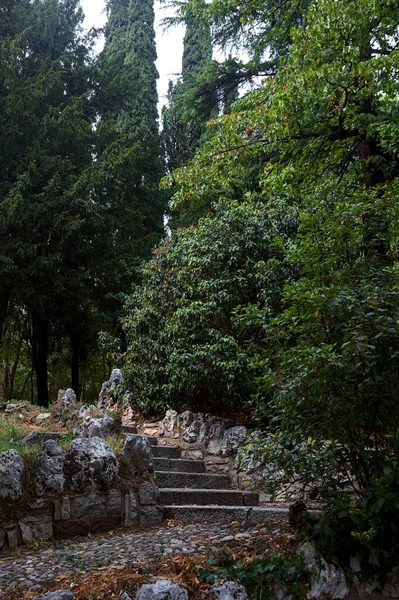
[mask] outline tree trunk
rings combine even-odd
[[[48,355],[48,320],[35,314],[32,317],[32,359],[33,365],[36,375],[37,387],[38,403],[40,406],[49,407],[48,384],[48,373],[47,369]]]
[[[10,296],[10,289],[4,289],[0,291],[0,343],[4,333],[4,327],[7,314]]]
[[[80,398],[79,370],[80,364],[80,354],[79,341],[72,335],[70,339],[71,345],[71,351],[72,355],[71,362],[71,370],[72,388],[76,395],[78,402]]]

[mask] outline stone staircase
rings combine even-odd
[[[185,523],[203,522],[208,523],[237,521],[241,524],[248,525],[273,523],[288,520],[288,509],[284,507],[272,506],[258,506],[259,496],[257,492],[244,491],[231,488],[230,476],[226,475],[206,473],[204,461],[200,460],[188,460],[180,458],[180,450],[176,447],[158,445],[158,438],[147,436],[153,450],[155,475],[160,494],[160,502],[165,511],[165,518]]]

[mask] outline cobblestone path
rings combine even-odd
[[[62,575],[75,575],[80,577],[89,574],[106,565],[136,566],[144,565],[150,561],[165,559],[177,554],[188,555],[206,552],[211,546],[236,540],[250,540],[270,532],[270,525],[266,528],[259,526],[243,530],[236,524],[188,524],[180,525],[176,524],[159,526],[144,530],[119,532],[115,535],[105,535],[78,541],[71,539],[60,542],[56,545],[47,545],[33,549],[27,548],[11,556],[0,556],[0,598],[7,598],[7,591],[28,590],[40,592],[48,582],[53,581]]]

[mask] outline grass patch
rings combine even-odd
[[[117,457],[119,457],[124,446],[126,439],[124,436],[119,433],[113,433],[111,434],[105,438],[105,440],[108,444],[114,451]]]
[[[12,414],[6,416],[0,420],[0,453],[13,449],[20,451],[19,442],[28,435],[30,431],[26,424],[22,422],[20,418],[16,414]]]

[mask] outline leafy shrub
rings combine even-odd
[[[178,409],[183,406],[210,411],[229,410],[231,406],[242,406],[254,390],[255,381],[249,359],[248,343],[251,337],[240,331],[233,318],[236,307],[249,302],[257,302],[269,307],[275,302],[281,280],[284,274],[280,244],[265,207],[232,202],[227,204],[219,204],[211,215],[200,220],[197,226],[179,230],[154,251],[153,259],[144,266],[142,273],[142,285],[135,288],[126,306],[125,330],[128,346],[125,358],[125,370],[128,388],[133,392],[134,401],[144,410],[158,410],[169,405]]]
[[[254,598],[274,598],[274,584],[283,584],[294,599],[301,599],[306,597],[306,586],[307,578],[303,558],[300,552],[284,550],[280,552],[270,552],[266,555],[259,556],[249,561],[240,560],[235,561],[233,555],[228,550],[224,549],[217,556],[211,555],[207,560],[204,566],[198,568],[200,582],[213,584],[218,579],[239,581]]]

